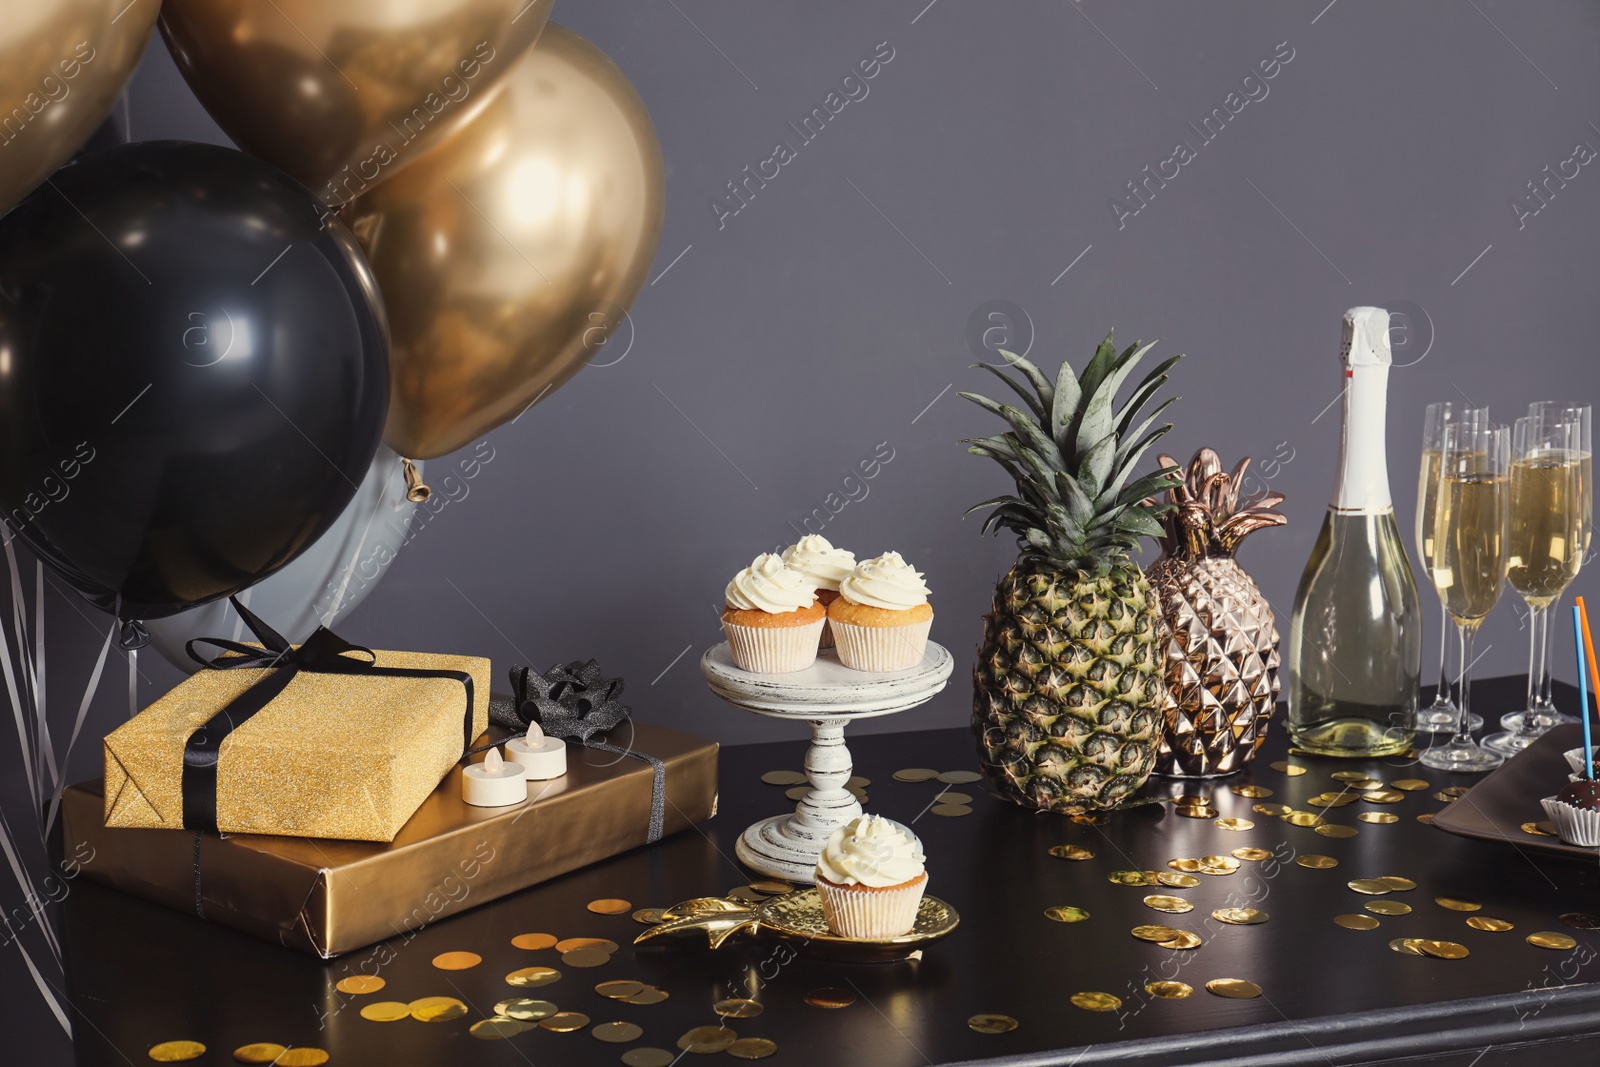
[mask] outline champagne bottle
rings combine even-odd
[[[1288,726],[1293,744],[1309,752],[1336,756],[1365,757],[1395,754],[1409,749],[1414,741],[1421,665],[1422,633],[1418,592],[1393,511],[1386,468],[1385,417],[1387,378],[1391,359],[1387,310],[1360,306],[1344,314],[1341,353],[1345,382],[1340,460],[1333,498],[1298,588],[1291,619],[1287,657]]]

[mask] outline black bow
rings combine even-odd
[[[574,661],[566,666],[553,666],[542,675],[525,666],[514,666],[510,673],[516,714],[524,728],[535,723],[548,735],[565,739],[576,738],[587,745],[593,735],[611,730],[627,717],[629,709],[617,699],[625,686],[622,678],[603,678],[596,661]]]

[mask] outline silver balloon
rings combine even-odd
[[[399,455],[381,445],[359,490],[331,529],[286,567],[239,594],[240,602],[291,641],[299,644],[320,625],[332,626],[371,592],[407,538],[415,505],[408,498],[408,484]],[[177,667],[191,673],[199,667],[187,654],[186,643],[193,638],[218,637],[247,641],[254,640],[231,605],[223,599],[163,618],[146,621],[153,647]]]

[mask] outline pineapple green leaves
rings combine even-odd
[[[1109,333],[1079,376],[1064,361],[1053,382],[1027,359],[1002,350],[1008,369],[982,363],[974,365],[993,373],[1024,401],[1026,409],[971,393],[960,394],[1007,422],[1009,432],[965,441],[969,452],[996,460],[1016,482],[1016,492],[995,497],[971,508],[967,513],[993,507],[983,526],[985,533],[1004,527],[1016,533],[1022,553],[1043,558],[1059,567],[1073,567],[1103,576],[1145,537],[1163,534],[1158,517],[1171,506],[1145,502],[1183,483],[1174,465],[1135,480],[1134,473],[1147,448],[1171,429],[1170,423],[1150,428],[1174,398],[1167,398],[1141,419],[1140,412],[1169,378],[1167,373],[1181,356],[1166,359],[1147,374],[1119,408],[1115,398],[1152,345],[1134,344],[1118,353]]]

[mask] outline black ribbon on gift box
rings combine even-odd
[[[447,669],[379,667],[373,650],[347,641],[321,626],[297,648],[237,600],[229,598],[236,612],[259,641],[259,646],[218,638],[197,638],[186,643],[189,656],[206,668],[222,670],[269,668],[272,672],[245,691],[192,733],[186,741],[181,788],[185,829],[216,832],[218,769],[221,744],[234,731],[267,706],[302,672],[369,677],[443,678],[458,681],[464,686],[463,753],[471,747],[474,703],[473,679],[467,672]],[[224,651],[208,659],[196,650],[196,645],[211,645]]]

